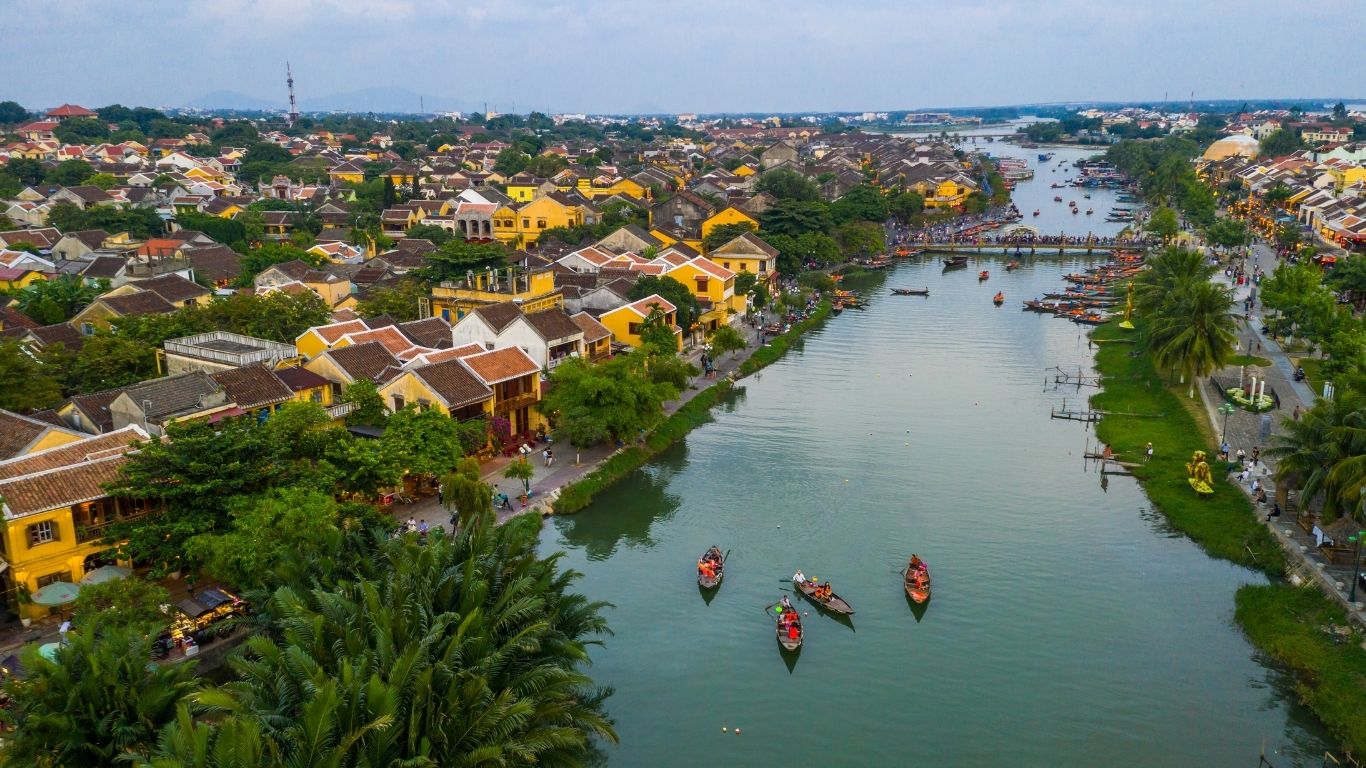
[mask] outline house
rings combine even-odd
[[[709,254],[709,258],[724,268],[739,273],[748,272],[756,275],[765,280],[776,278],[777,272],[776,265],[779,252],[754,233],[744,233],[716,248]]]
[[[510,425],[509,431],[514,435],[527,434],[546,424],[545,419],[535,408],[541,398],[541,366],[519,347],[507,347],[459,358],[458,362],[462,363],[485,385],[493,391],[491,412],[494,418],[506,419]]]
[[[566,359],[584,355],[583,332],[560,307],[525,314],[515,303],[507,302],[476,309],[459,320],[450,330],[452,343],[456,346],[474,344],[488,350],[511,346],[521,349],[539,364],[542,370],[550,370]]]
[[[571,320],[578,326],[583,335],[583,356],[591,362],[598,362],[611,356],[611,331],[586,312],[580,312],[571,316]]]
[[[0,267],[0,290],[11,291],[17,291],[39,281],[46,280],[46,275],[35,270],[23,268]]]
[[[379,395],[394,412],[413,404],[420,410],[435,408],[445,415],[458,420],[492,416],[494,390],[477,377],[458,357],[405,370],[380,388]]]
[[[401,372],[402,362],[379,342],[371,341],[323,351],[305,363],[304,368],[331,382],[333,398],[338,399],[353,382],[363,379],[373,381],[378,385],[385,383]]]
[[[16,332],[3,334],[17,339],[24,345],[36,351],[49,350],[60,344],[66,352],[74,353],[79,352],[86,338],[79,330],[66,323],[59,323],[40,327],[35,323],[28,325],[12,325],[6,318],[5,308],[0,308],[0,330],[10,331],[19,328]]]
[[[735,294],[735,273],[714,263],[705,257],[700,256],[666,270],[665,275],[687,286],[697,299],[703,310],[696,323],[705,334],[730,322],[733,316],[744,311],[746,299]]]
[[[659,249],[664,247],[664,243],[637,225],[622,226],[594,244],[596,248],[617,253],[627,252],[642,253],[650,248]]]
[[[66,104],[48,110],[44,115],[51,120],[60,121],[71,118],[98,118],[98,113],[78,105]]]
[[[663,322],[675,334],[677,350],[682,351],[682,330],[677,327],[677,307],[657,294],[652,295],[605,312],[598,317],[599,322],[611,332],[615,342],[637,348],[643,343],[639,335],[641,326],[655,309],[663,313]]]
[[[168,302],[155,292],[147,291],[134,291],[136,292],[115,295],[111,292],[97,298],[74,316],[68,322],[87,336],[91,335],[97,330],[108,329],[111,320],[121,317],[150,314],[171,314],[177,310],[176,306]]]
[[[295,346],[301,356],[306,359],[311,359],[328,349],[332,348],[339,340],[348,335],[368,330],[369,326],[364,320],[354,319],[310,328],[299,335],[295,341]]]
[[[254,363],[245,366],[223,370],[210,374],[211,378],[222,388],[228,400],[233,406],[228,415],[251,415],[259,422],[263,421],[282,405],[295,399],[295,392],[281,380],[272,369],[261,363]]]
[[[799,153],[796,147],[785,139],[766,148],[760,159],[762,168],[767,170],[784,163],[796,163],[799,158]]]
[[[556,184],[546,179],[535,177],[527,173],[519,173],[508,179],[506,187],[506,194],[517,202],[530,202],[540,196],[557,190]]]
[[[304,289],[311,291],[321,297],[328,306],[334,306],[353,292],[350,280],[338,274],[317,269],[299,260],[294,260],[273,265],[257,275],[253,280],[256,292],[261,294],[279,290],[286,291]]]
[[[212,294],[208,289],[178,274],[172,273],[148,279],[136,281],[119,290],[132,289],[156,294],[176,307],[188,307],[204,305],[211,300]]]
[[[87,439],[87,435],[60,425],[0,409],[0,462],[16,457],[29,454],[77,441]]]
[[[212,245],[212,246],[189,248],[181,252],[199,279],[210,283],[219,288],[225,288],[236,282],[241,273],[241,255],[224,245]]]
[[[167,425],[179,421],[208,417],[230,410],[233,406],[222,387],[208,374],[201,371],[192,371],[144,382],[124,388],[108,405],[114,430],[135,424],[153,436],[163,434]]]
[[[702,222],[716,213],[716,206],[693,192],[685,190],[656,205],[651,209],[650,218],[651,223],[655,224],[680,228],[694,228],[700,226]]]
[[[510,301],[518,304],[527,312],[562,306],[563,296],[556,286],[555,274],[549,267],[523,271],[519,274],[509,268],[500,282],[499,274],[491,270],[469,274],[466,280],[445,281],[433,287],[431,297],[420,301],[421,317],[439,317],[448,322],[455,322],[478,307]]]
[[[168,375],[172,375],[192,371],[203,371],[211,374],[262,363],[273,367],[295,359],[298,353],[294,345],[281,343],[223,331],[213,331],[191,336],[168,339],[163,343],[163,357],[164,369]]]
[[[117,479],[129,453],[150,436],[135,425],[106,435],[86,438],[0,461],[0,508],[5,524],[0,535],[3,564],[13,582],[31,592],[58,580],[77,584],[87,571],[113,560],[111,546],[104,541],[104,530],[112,523],[139,517],[156,510],[154,502],[119,497],[105,490],[105,485]],[[43,606],[31,605],[23,607],[28,617],[42,616],[50,610]]]
[[[585,208],[559,192],[553,192],[526,203],[511,203],[500,206],[493,213],[493,232],[495,239],[517,248],[525,248],[535,243],[545,229],[562,227],[567,228],[582,226],[585,222]]]
[[[109,233],[102,229],[72,231],[64,234],[52,249],[52,255],[60,259],[71,260],[83,259],[93,252],[102,248],[111,237]]]
[[[755,231],[760,227],[757,219],[735,206],[728,205],[702,221],[700,232],[703,240],[717,227],[730,224],[748,223]]]
[[[334,402],[332,385],[327,379],[316,373],[301,366],[275,369],[275,375],[292,391],[294,402],[312,402],[329,408]]]

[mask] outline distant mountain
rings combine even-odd
[[[251,111],[256,110],[265,110],[284,109],[286,105],[283,101],[274,101],[255,97],[229,90],[220,90],[206,94],[186,103],[184,106],[195,109],[211,110],[216,109]]]

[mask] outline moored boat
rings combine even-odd
[[[697,580],[700,587],[707,589],[713,589],[719,586],[723,578],[725,558],[717,546],[712,545],[698,561],[698,575]]]
[[[915,555],[912,556],[904,572],[904,588],[908,597],[917,604],[923,604],[931,598],[931,580],[927,565]]]
[[[813,581],[803,581],[793,580],[794,585],[801,593],[820,607],[837,614],[848,615],[854,614],[854,610],[847,602],[832,591],[825,597],[817,597],[818,590],[828,589],[828,585],[819,585]]]
[[[922,289],[896,288],[891,289],[894,295],[911,296],[929,296],[929,289],[927,287]]]
[[[1081,324],[1096,326],[1103,325],[1109,320],[1098,313],[1086,313],[1081,315],[1076,315],[1072,317],[1073,322]]]
[[[1040,210],[1036,209],[1033,213],[1033,216],[1037,217],[1040,216]]]

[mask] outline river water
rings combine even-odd
[[[1081,457],[1094,438],[1081,423],[1049,419],[1050,408],[1081,403],[1089,390],[1054,389],[1047,368],[1090,368],[1091,353],[1080,325],[1019,310],[1019,302],[1060,286],[1060,276],[1095,262],[1056,258],[1028,260],[1010,274],[994,258],[945,274],[937,259],[902,262],[869,290],[871,306],[833,319],[740,389],[708,423],[575,516],[552,519],[543,532],[544,551],[562,550],[588,596],[615,604],[606,612],[615,634],[593,653],[593,677],[616,689],[608,704],[622,743],[605,749],[612,766],[1231,766],[1252,768],[1262,747],[1275,767],[1308,763],[1326,744],[1311,716],[1294,702],[1288,676],[1261,659],[1233,622],[1233,592],[1261,576],[1209,557],[1166,526],[1130,477],[1101,478]],[[784,580],[797,568],[831,583],[858,611],[844,624],[806,606],[806,641],[797,655],[781,654],[764,607],[784,595]],[[935,594],[924,612],[912,611],[897,572],[912,551],[929,562]],[[725,581],[713,597],[698,593],[695,560],[713,543],[730,552]],[[888,288],[929,286],[929,298],[890,296]],[[998,289],[1007,295],[1005,308],[989,302]]]

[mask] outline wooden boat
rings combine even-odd
[[[1019,262],[1015,261],[1009,261],[1005,266],[1006,271],[1013,271],[1019,267]]]
[[[818,584],[808,581],[803,582],[793,582],[799,591],[818,606],[837,614],[848,615],[854,615],[854,609],[844,600],[832,592],[829,600],[821,600],[814,596]]]
[[[724,576],[724,563],[725,559],[718,547],[712,545],[702,557],[701,561],[711,560],[713,567],[712,575],[707,575],[702,569],[700,565],[697,579],[699,587],[707,589],[713,589],[719,586]]]
[[[1098,326],[1107,323],[1108,319],[1098,314],[1092,313],[1078,315],[1073,317],[1073,322],[1086,325]]]
[[[997,306],[1001,306],[1004,302],[1004,296],[1003,292],[998,292],[993,298],[993,304]]]
[[[1036,209],[1033,213],[1033,216],[1037,217],[1040,216],[1040,210]]]
[[[912,296],[929,296],[929,289],[927,288],[921,289],[895,288],[891,289],[893,295]]]
[[[978,278],[979,282],[989,279],[989,271],[985,270],[979,272]]]
[[[952,257],[944,258],[943,261],[946,267],[951,267],[953,268],[967,266],[969,256],[953,256]]]
[[[903,586],[908,597],[917,604],[923,604],[931,598],[931,580],[928,569],[921,561],[922,569],[918,570],[910,567],[909,562],[904,574]]]
[[[1059,196],[1055,196],[1054,198],[1054,202],[1062,202],[1062,198]]]
[[[841,300],[837,300],[832,303],[831,310],[832,314],[838,315],[842,313],[844,309],[844,306]]]
[[[788,651],[795,651],[801,647],[804,637],[804,629],[801,622],[800,612],[793,608],[780,611],[775,610],[775,634],[778,642],[782,649]],[[795,627],[795,635],[787,629],[789,625]],[[780,607],[780,604],[775,604],[770,610]]]

